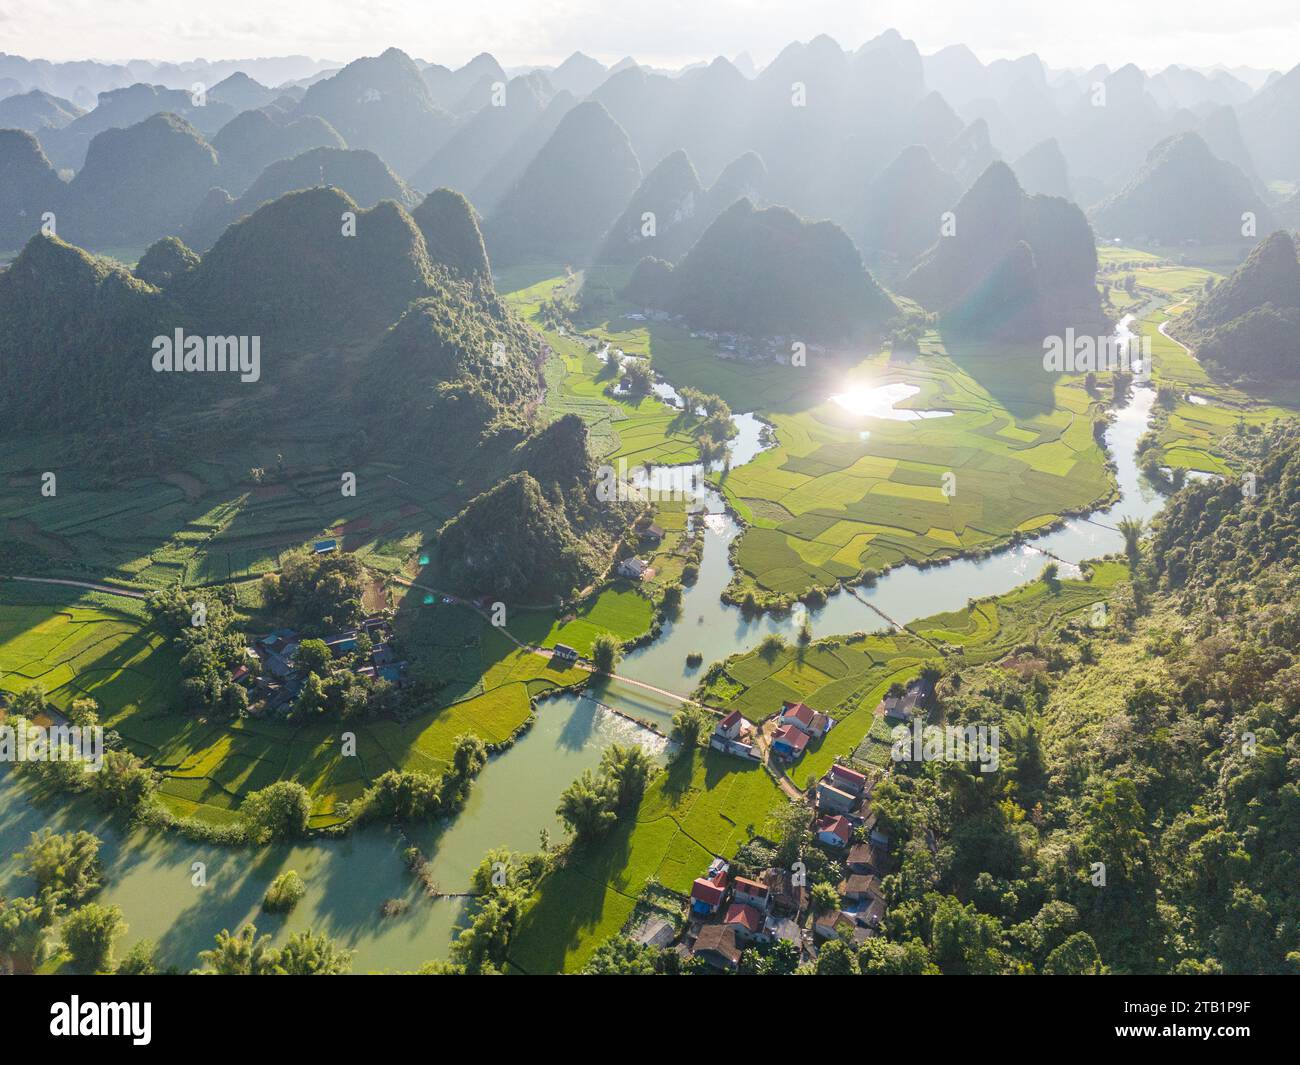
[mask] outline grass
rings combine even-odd
[[[454,658],[459,668],[433,708],[409,721],[315,722],[296,726],[277,720],[206,721],[181,711],[179,663],[165,638],[151,629],[138,601],[54,587],[0,582],[0,689],[13,693],[40,682],[52,704],[65,710],[73,699],[88,695],[100,702],[102,723],[120,733],[129,748],[163,774],[159,797],[175,812],[217,824],[231,821],[246,794],[280,779],[298,779],[312,792],[312,827],[329,827],[345,820],[343,804],[356,799],[372,779],[393,767],[436,772],[448,765],[457,735],[471,732],[493,746],[507,743],[530,720],[531,698],[549,689],[580,684],[589,676],[581,670],[556,667],[549,658],[522,650],[463,607],[429,607],[420,614],[442,614],[442,625],[400,623],[416,669],[447,654],[451,645],[437,642],[439,635],[454,630],[462,635]],[[356,735],[357,757],[342,755],[343,733]]]
[[[716,753],[698,750],[675,760],[653,781],[633,818],[620,821],[605,839],[577,851],[567,865],[544,880],[511,943],[510,960],[516,968],[531,973],[572,972],[581,968],[604,939],[620,930],[631,914],[637,897],[651,877],[658,879],[666,889],[685,894],[715,854],[730,857],[752,834],[761,831],[771,812],[785,800],[765,770]]]
[[[1219,475],[1232,474],[1232,458],[1223,447],[1224,438],[1239,426],[1258,427],[1300,411],[1300,389],[1284,385],[1265,391],[1248,392],[1211,376],[1188,349],[1160,331],[1163,325],[1190,311],[1203,295],[1208,281],[1221,280],[1240,258],[1239,248],[1235,258],[1220,249],[1181,249],[1170,253],[1177,261],[1152,252],[1125,248],[1104,248],[1099,253],[1102,279],[1113,281],[1132,274],[1136,288],[1132,303],[1124,309],[1136,311],[1151,301],[1137,324],[1137,331],[1151,344],[1153,385],[1173,392],[1174,404],[1167,409],[1158,407],[1154,424],[1155,440],[1162,466]],[[1111,295],[1124,294],[1115,287]]]
[[[755,651],[729,659],[722,674],[702,688],[707,702],[724,709],[738,709],[749,720],[760,721],[777,714],[783,701],[799,699],[837,721],[827,736],[812,742],[790,775],[801,787],[807,775],[821,776],[837,758],[845,757],[865,766],[882,766],[887,757],[888,735],[873,711],[893,683],[911,680],[925,665],[968,665],[1000,660],[1022,645],[1033,644],[1036,634],[1082,612],[1107,597],[1114,585],[1128,576],[1126,566],[1113,562],[1096,562],[1088,579],[1062,580],[1056,592],[1036,580],[997,598],[974,601],[965,608],[917,621],[901,633],[871,635],[851,643],[841,639],[822,640],[806,648],[788,647],[770,655]]]
[[[807,367],[720,359],[707,342],[675,323],[629,319],[632,308],[615,301],[585,315],[581,331],[597,343],[651,359],[655,371],[678,386],[690,385],[722,396],[736,411],[759,411],[775,428],[778,445],[720,478],[726,499],[749,527],[735,549],[737,597],[750,588],[765,596],[791,597],[907,562],[927,562],[996,546],[1018,531],[1032,531],[1109,498],[1114,482],[1091,432],[1096,406],[1078,378],[1058,378],[1041,370],[1041,352],[954,348],[935,333],[924,339],[921,356],[901,357],[863,352],[812,356]],[[678,463],[694,457],[693,448],[673,427],[672,414],[651,398],[632,407],[602,397],[601,364],[577,339],[548,330],[554,361],[552,398],[558,410],[579,402],[595,436],[604,433],[608,456],[636,462]],[[952,416],[906,421],[853,416],[828,398],[857,384],[912,384],[920,391],[902,406],[949,411]],[[534,271],[508,297],[516,309],[538,321],[543,300],[576,290],[580,277],[559,275],[542,281]],[[598,279],[617,292],[627,271],[605,269]]]

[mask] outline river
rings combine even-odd
[[[47,824],[59,830],[85,827],[103,838],[106,886],[98,901],[121,907],[129,927],[122,949],[142,938],[154,939],[164,963],[188,970],[218,930],[251,921],[278,939],[308,927],[331,934],[355,951],[354,971],[404,971],[443,956],[465,915],[467,901],[457,897],[429,898],[404,865],[401,852],[413,841],[430,858],[432,879],[443,893],[465,892],[471,872],[489,848],[535,849],[544,830],[557,840],[563,831],[553,811],[562,789],[585,769],[594,767],[610,742],[637,740],[658,759],[665,755],[665,740],[607,709],[609,705],[667,731],[676,702],[618,681],[600,682],[586,695],[563,694],[542,702],[534,724],[511,748],[492,758],[474,785],[467,807],[450,823],[413,829],[409,843],[395,828],[368,827],[346,837],[252,851],[205,846],[152,830],[118,831],[88,802],[59,798],[31,803],[30,786],[0,770],[0,854],[20,850],[32,832]],[[1120,550],[1124,540],[1113,527],[1122,515],[1150,519],[1164,500],[1137,469],[1136,443],[1147,427],[1155,394],[1148,386],[1134,388],[1105,435],[1122,497],[1112,507],[990,556],[928,568],[900,567],[858,594],[898,623],[962,607],[969,599],[1001,594],[1036,576],[1049,553],[1070,565]],[[680,611],[656,640],[623,658],[620,675],[688,694],[709,662],[752,647],[770,631],[792,636],[792,617],[747,617],[718,598],[731,578],[728,545],[740,531],[716,491],[708,489],[696,519],[706,526],[699,578],[684,594]],[[841,591],[809,615],[816,636],[878,630],[885,626],[879,614],[854,595]],[[308,893],[287,918],[261,914],[260,899],[274,876],[290,868],[302,874]],[[762,423],[751,414],[739,414],[731,465],[741,465],[762,450]],[[30,893],[31,886],[10,861],[0,864],[0,896]],[[394,898],[406,906],[397,916],[380,917],[380,907]],[[674,391],[661,383],[655,393],[672,403]],[[704,665],[688,668],[685,657],[700,652]],[[1127,333],[1131,316],[1118,327]]]

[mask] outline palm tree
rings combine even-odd
[[[259,939],[255,925],[249,924],[243,926],[235,936],[224,929],[215,936],[215,948],[199,952],[199,960],[211,971],[220,975],[274,975],[282,972],[279,965],[279,952],[271,946],[271,936],[263,935]]]
[[[1119,520],[1117,528],[1124,538],[1125,546],[1125,551],[1131,567],[1136,566],[1140,559],[1140,541],[1144,528],[1144,522],[1139,518],[1125,516]]]

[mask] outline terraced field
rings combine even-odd
[[[275,568],[280,554],[323,536],[335,536],[377,570],[395,573],[457,505],[452,485],[412,482],[413,472],[393,464],[376,464],[356,469],[357,495],[343,496],[338,468],[313,465],[305,448],[301,465],[282,478],[273,468],[261,484],[249,479],[259,455],[231,456],[221,463],[197,461],[176,474],[124,483],[84,483],[76,469],[58,472],[56,496],[43,496],[40,479],[48,458],[13,450],[0,459],[0,476],[9,486],[0,503],[0,538],[13,561],[3,567],[7,571],[96,580],[119,586],[149,590],[181,583],[190,586],[250,578]]]
[[[975,601],[963,610],[933,616],[909,625],[907,632],[833,638],[810,645],[765,652],[761,649],[728,659],[721,674],[699,692],[712,706],[739,710],[748,719],[761,722],[779,712],[783,701],[802,701],[837,720],[827,736],[810,743],[804,756],[791,771],[791,777],[801,787],[808,775],[822,775],[837,758],[847,758],[865,767],[887,765],[890,733],[873,711],[893,683],[911,680],[925,666],[948,662],[976,664],[1003,659],[1019,646],[1032,644],[1036,633],[1069,618],[1082,618],[1094,603],[1104,600],[1116,584],[1128,576],[1122,563],[1096,563],[1087,579],[1061,580],[1056,591],[1037,580],[998,598]]]
[[[1147,308],[1136,329],[1151,342],[1153,384],[1172,396],[1172,405],[1158,407],[1154,430],[1162,466],[1222,475],[1232,473],[1230,458],[1220,445],[1224,437],[1238,426],[1262,426],[1300,410],[1300,389],[1280,387],[1254,395],[1211,377],[1197,359],[1180,344],[1160,331],[1163,324],[1190,310],[1204,292],[1207,280],[1220,280],[1223,274],[1204,267],[1172,262],[1150,253],[1114,247],[1101,253],[1102,276],[1113,280],[1130,274],[1134,279],[1137,305],[1156,299],[1161,306]]]
[[[103,724],[120,732],[128,747],[164,774],[159,794],[174,812],[218,824],[233,820],[244,795],[281,778],[304,782],[313,795],[312,826],[326,827],[344,820],[339,804],[358,798],[369,780],[393,767],[438,771],[448,763],[457,735],[473,732],[492,746],[507,742],[530,719],[532,696],[587,680],[586,672],[554,666],[547,658],[522,650],[468,609],[436,607],[420,616],[443,613],[444,624],[407,630],[417,670],[435,659],[449,682],[439,706],[409,721],[322,722],[299,726],[276,721],[208,721],[183,714],[178,706],[180,676],[177,660],[161,635],[151,630],[138,601],[65,589],[0,582],[0,688],[13,693],[40,682],[53,705],[63,708],[85,694],[100,702]],[[340,738],[345,730],[356,735],[358,757],[343,757]],[[456,633],[457,644],[435,639],[434,631]]]
[[[648,354],[656,371],[678,387],[689,385],[720,395],[737,411],[758,411],[775,426],[778,445],[721,477],[728,501],[750,527],[735,550],[737,597],[751,588],[761,596],[791,597],[907,562],[928,562],[994,546],[1015,533],[1033,531],[1109,498],[1114,483],[1092,434],[1099,408],[1079,378],[1044,373],[1041,352],[949,346],[937,333],[927,335],[917,356],[810,354],[807,367],[717,358],[710,343],[671,323],[626,318],[631,309],[616,302],[581,324],[586,331],[629,352]],[[852,413],[829,398],[856,388],[907,384],[919,390],[896,409],[948,411],[951,416],[903,420]],[[617,289],[617,271],[605,271],[600,281]]]

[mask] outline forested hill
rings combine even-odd
[[[1080,619],[999,664],[964,670],[956,663],[939,684],[939,715],[951,724],[999,724],[1002,746],[1000,771],[985,775],[957,763],[903,764],[876,790],[875,809],[901,840],[899,870],[886,880],[888,944],[867,944],[859,963],[864,972],[890,972],[929,964],[945,972],[1300,972],[1300,664],[1300,426],[1293,423],[1233,440],[1242,468],[1256,474],[1252,499],[1248,481],[1198,483],[1178,493],[1143,550],[1130,583],[1121,585],[1099,629]]]

